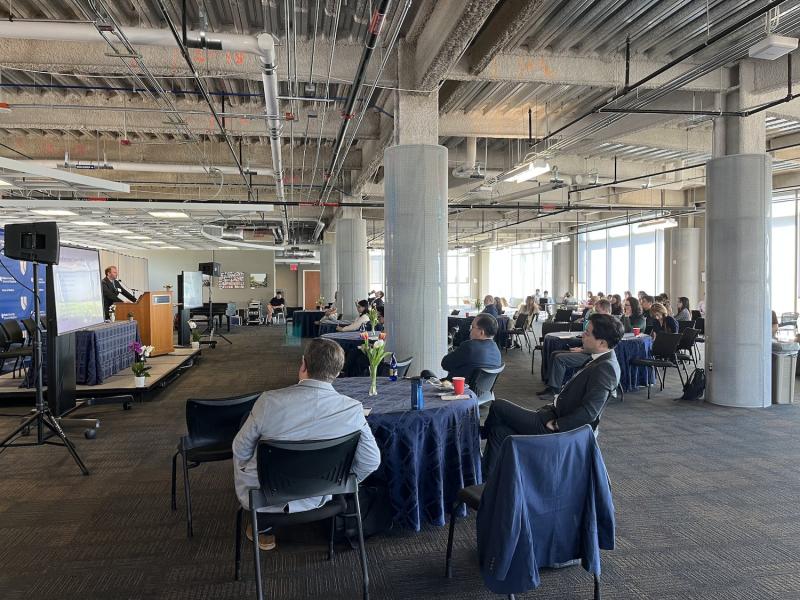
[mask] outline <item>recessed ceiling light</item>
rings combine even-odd
[[[150,240],[151,238],[147,236],[135,235],[128,235],[123,237],[126,239],[131,240]]]
[[[152,211],[148,213],[152,216],[164,218],[177,219],[190,218],[186,213],[175,211]]]
[[[42,215],[53,216],[77,216],[77,213],[68,210],[58,209],[31,209],[31,212]]]
[[[98,233],[119,234],[128,234],[133,233],[129,230],[123,229],[104,229],[106,230],[102,230]]]
[[[107,223],[99,221],[93,221],[89,220],[87,221],[75,221],[68,223],[71,225],[77,225],[91,227],[107,227],[108,225]]]

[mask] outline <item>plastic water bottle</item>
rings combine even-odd
[[[391,358],[389,370],[389,381],[397,381],[398,377],[397,368],[397,362],[394,353]]]
[[[411,406],[412,410],[422,410],[424,407],[424,402],[422,380],[420,377],[415,377],[411,379]]]

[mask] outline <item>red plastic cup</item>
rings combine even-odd
[[[632,328],[632,331],[635,336],[638,336],[640,333],[640,328],[636,327],[637,328]]]
[[[465,377],[453,377],[452,380],[455,395],[460,395],[464,393],[465,385]]]

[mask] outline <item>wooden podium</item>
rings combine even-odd
[[[137,321],[142,344],[155,346],[151,356],[161,355],[170,353],[174,350],[173,335],[173,314],[171,293],[167,291],[144,292],[135,303],[118,302],[114,303],[116,319],[121,320],[127,319],[129,314]]]

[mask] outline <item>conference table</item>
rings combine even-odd
[[[468,389],[469,399],[445,401],[438,396],[439,390],[427,382],[423,383],[424,410],[411,410],[411,381],[403,378],[393,383],[386,378],[378,378],[377,396],[368,396],[369,381],[368,377],[335,379],[333,386],[340,393],[359,401],[372,412],[366,417],[381,452],[381,463],[377,471],[370,476],[370,483],[388,488],[395,526],[418,531],[425,525],[443,526],[458,492],[463,487],[482,483],[479,429],[479,414],[476,396]]]
[[[631,366],[630,361],[637,358],[651,358],[652,338],[644,333],[637,336],[627,333],[614,349],[620,368],[620,383],[624,392],[634,391],[640,387],[654,382],[654,375],[650,368],[642,366]],[[557,351],[565,351],[582,345],[580,333],[572,332],[553,332],[544,336],[542,355],[541,375],[543,381],[547,381],[553,353]],[[575,370],[569,368],[565,374],[565,381],[571,377]]]
[[[132,319],[101,324],[75,331],[75,351],[76,383],[84,385],[98,385],[112,375],[130,367],[134,360],[134,354],[129,345],[140,339],[137,322]],[[43,360],[46,365],[46,333],[42,333],[42,346]],[[31,377],[26,379],[25,387],[33,387],[32,372]],[[46,384],[46,369],[43,369],[43,384]]]
[[[318,310],[295,310],[292,314],[294,335],[301,337],[316,337],[317,333],[317,325],[315,325],[324,315],[326,311]]]

